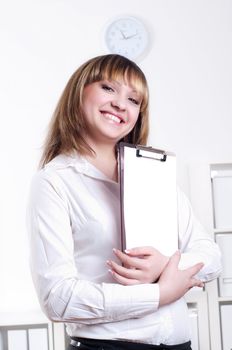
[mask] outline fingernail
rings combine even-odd
[[[124,251],[127,255],[128,253],[129,255],[130,251],[129,249],[125,249]]]

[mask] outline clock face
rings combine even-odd
[[[146,50],[148,46],[148,33],[145,27],[142,22],[135,18],[131,17],[126,17],[115,20],[108,27],[105,34],[105,38],[107,46],[110,52],[122,55],[127,57],[130,59],[138,59]]]

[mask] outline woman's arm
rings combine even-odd
[[[157,310],[159,302],[159,286],[150,284],[133,286],[123,286],[116,283],[95,283],[85,280],[80,280],[78,274],[78,268],[75,264],[74,257],[74,248],[72,232],[72,225],[69,202],[61,181],[57,175],[42,171],[33,179],[31,190],[28,211],[28,227],[30,238],[30,251],[31,269],[34,283],[42,309],[52,321],[77,322],[81,324],[93,324],[118,321],[126,319],[142,317]],[[91,260],[88,266],[91,270]]]
[[[209,235],[205,231],[201,225],[196,219],[193,213],[189,202],[186,196],[180,190],[178,195],[179,239],[179,247],[181,254],[179,264],[178,266],[181,271],[202,262],[204,264],[203,268],[198,272],[196,278],[204,282],[206,282],[218,277],[221,271],[221,257],[219,249],[217,245]],[[108,262],[114,276],[118,282],[127,285],[142,283],[151,283],[157,281],[167,265],[169,258],[152,247],[141,247],[139,248],[130,249],[130,251],[125,253],[115,250],[115,253],[124,266],[122,266],[112,261]]]
[[[177,251],[170,258],[168,262],[162,272],[157,283],[159,287],[160,293],[160,297],[159,306],[161,306],[172,303],[182,297],[187,291],[193,287],[203,287],[204,283],[202,281],[195,277],[199,271],[203,268],[203,263],[198,263],[184,270],[180,270],[178,266],[180,261],[181,255],[179,251]],[[115,279],[118,282],[125,285],[131,285],[141,283],[141,281],[136,279],[131,279],[127,276],[130,274],[129,269],[125,268],[125,273],[123,270],[123,277],[121,271],[117,272],[115,270],[111,270],[112,275]],[[141,273],[142,269],[139,269],[139,273]],[[150,269],[152,270],[152,265]],[[144,263],[141,264],[144,265]],[[133,274],[133,272],[130,273]]]

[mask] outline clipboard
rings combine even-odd
[[[120,192],[121,214],[121,232],[122,250],[135,247],[144,246],[153,246],[165,255],[171,256],[178,248],[178,226],[177,203],[176,166],[176,158],[174,153],[168,152],[150,147],[129,144],[122,142],[119,145]]]

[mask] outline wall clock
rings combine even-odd
[[[110,22],[106,28],[105,33],[105,42],[108,49],[111,53],[116,53],[127,57],[133,60],[139,60],[147,52],[149,45],[149,34],[147,29],[143,22],[137,18],[129,16],[125,16],[116,19]]]

